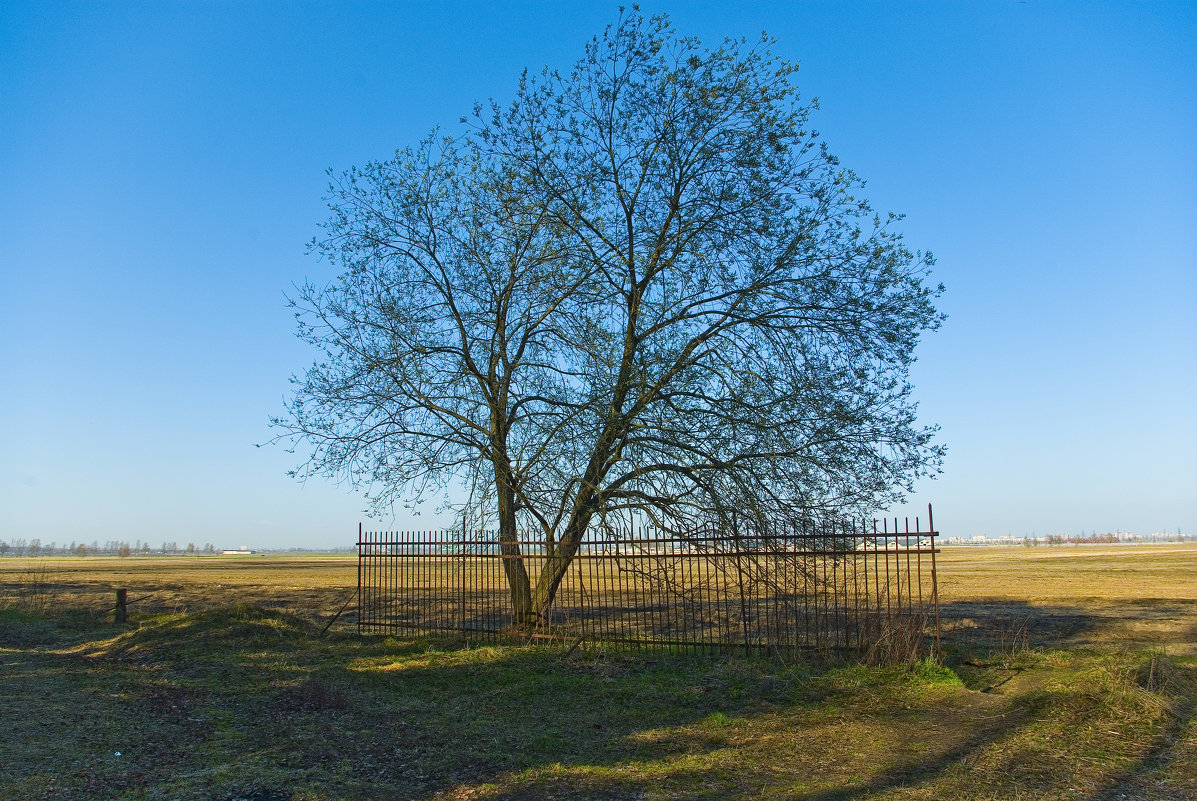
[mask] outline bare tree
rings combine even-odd
[[[857,195],[860,185],[806,126],[812,106],[801,104],[792,78],[797,68],[770,55],[770,42],[729,41],[714,50],[675,35],[664,17],[645,19],[634,11],[587,46],[586,55],[569,74],[524,75],[511,105],[478,107],[462,140],[436,139],[335,179],[330,193],[331,218],[313,249],[345,269],[333,285],[301,287],[296,303],[301,335],[324,353],[300,380],[286,416],[275,421],[292,440],[315,446],[299,473],[334,475],[371,489],[374,503],[415,502],[457,480],[497,520],[517,623],[528,625],[542,615],[589,528],[606,515],[631,510],[672,531],[721,523],[732,509],[761,524],[821,510],[868,511],[902,496],[916,477],[937,471],[942,454],[930,428],[918,427],[907,374],[919,336],[941,323],[933,303],[941,288],[925,285],[932,257],[907,251],[898,234]],[[530,577],[524,557],[531,542],[545,542],[540,575]]]

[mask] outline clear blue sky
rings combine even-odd
[[[288,391],[287,378],[310,361],[283,300],[292,283],[331,277],[304,249],[324,217],[325,172],[384,157],[440,125],[452,130],[476,100],[510,98],[520,69],[571,65],[589,38],[618,17],[613,3],[21,3],[8,0],[0,15],[0,539],[188,541],[271,547],[347,544],[354,539],[364,501],[341,485],[287,478],[296,457],[263,443]],[[646,12],[668,11],[678,29],[708,41],[769,31],[779,54],[800,62],[799,86],[823,105],[813,121],[835,153],[869,182],[866,194],[878,209],[904,212],[907,243],[936,253],[948,322],[925,342],[913,375],[925,422],[940,424],[949,452],[942,478],[919,486],[911,507],[934,503],[938,528],[950,535],[1197,529],[1197,5],[1190,3],[1027,3],[644,3]],[[435,520],[399,514],[387,527],[433,527]]]

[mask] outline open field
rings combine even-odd
[[[970,642],[1018,636],[1037,647],[1165,647],[1173,654],[1197,655],[1197,543],[1174,545],[1014,547],[947,547],[938,556],[942,626],[949,642],[958,639]],[[250,603],[314,620],[335,614],[356,587],[356,556],[265,555],[249,557],[74,557],[46,559],[0,558],[0,605],[16,606],[35,584],[40,604],[54,603],[67,608],[100,611],[114,605],[113,589],[127,587],[135,614],[198,611],[238,603]],[[351,607],[337,623],[351,624],[356,620]]]
[[[970,642],[979,637],[989,640],[1018,635],[1027,639],[1027,645],[1043,648],[1166,648],[1169,653],[1197,656],[1197,543],[1164,545],[944,548],[939,557],[941,615],[948,640]]]
[[[939,560],[945,667],[927,661],[900,667],[670,655],[596,648],[469,647],[451,640],[357,638],[348,613],[323,637],[319,632],[356,586],[354,557],[0,559],[0,799],[306,799],[592,798],[995,799],[1197,799],[1197,545],[1171,546],[944,549]],[[118,627],[105,614],[117,586],[130,589],[132,621]]]
[[[68,608],[100,610],[113,607],[115,588],[128,588],[129,600],[141,599],[129,608],[140,614],[195,611],[239,603],[252,603],[315,618],[331,605],[333,613],[356,587],[356,556],[261,555],[249,557],[200,556],[140,557],[69,557],[38,559],[16,558],[0,559],[0,603],[13,604],[22,591],[27,592],[31,583],[37,583],[54,602]]]

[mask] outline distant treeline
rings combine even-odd
[[[85,543],[73,541],[68,544],[60,544],[53,542],[44,545],[40,539],[25,540],[18,537],[9,542],[0,539],[0,556],[84,556],[97,555],[127,557],[135,555],[214,554],[218,551],[211,542],[198,546],[194,543],[188,543],[181,547],[177,542],[163,542],[159,548],[138,540],[132,545],[126,541],[110,540],[103,543],[96,541]]]
[[[1193,538],[1179,533],[1175,534],[1159,533],[1143,536],[1131,534],[1118,534],[1110,533],[1075,536],[1066,534],[1062,535],[1050,535],[1040,538],[1027,538],[1024,544],[1031,545],[1042,544],[1051,545],[1096,544],[1128,543],[1167,543],[1184,542]]]
[[[1048,535],[1037,541],[1047,545],[1078,544],[1104,544],[1117,543],[1121,541],[1118,535],[1111,533],[1075,536],[1071,535]],[[1028,539],[1029,544],[1036,544],[1036,541]]]

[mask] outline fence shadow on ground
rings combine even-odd
[[[939,608],[941,635],[945,644],[1005,651],[1027,648],[1050,649],[1126,647],[1134,648],[1151,647],[1190,649],[1197,643],[1197,600],[1157,599],[1144,598],[1131,601],[1107,601],[1099,604],[1077,605],[1043,604],[1002,599],[942,603]]]

